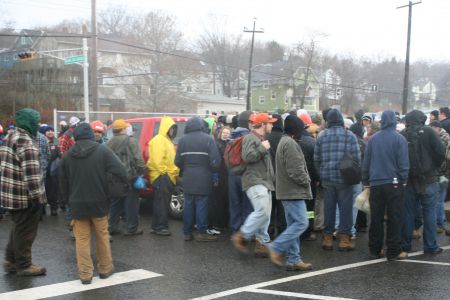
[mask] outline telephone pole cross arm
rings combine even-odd
[[[398,9],[406,7],[410,8],[409,9],[408,22],[407,44],[406,57],[405,64],[404,81],[403,88],[403,92],[402,97],[403,95],[402,108],[402,114],[406,114],[408,109],[408,105],[409,75],[409,70],[410,50],[411,28],[412,10],[412,6],[418,4],[423,3],[420,1],[421,2],[412,3],[412,1],[409,1],[409,3],[410,4],[402,6],[396,8]]]
[[[248,29],[244,27],[244,32],[248,33],[252,33],[251,47],[250,52],[249,66],[248,73],[248,79],[247,96],[246,110],[251,110],[251,75],[253,54],[254,44],[254,39],[255,33],[264,33],[264,31],[262,28],[259,30],[255,30],[256,24],[256,18],[254,18],[253,29],[254,30],[248,30]]]

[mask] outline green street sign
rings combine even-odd
[[[66,57],[64,60],[64,64],[66,65],[78,63],[83,62],[85,61],[85,57],[82,55],[77,55],[79,56],[74,56]]]

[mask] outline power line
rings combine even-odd
[[[157,53],[176,57],[193,61],[197,62],[201,62],[212,65],[226,67],[239,70],[245,70],[247,69],[237,66],[222,64],[202,59],[187,56],[168,52],[154,49],[144,46],[135,44],[128,42],[120,41],[108,38],[103,37],[99,37],[98,39],[126,46]],[[341,84],[332,84],[315,80],[308,80],[308,81],[326,86],[347,88],[357,90],[372,92],[371,88],[366,88],[350,86]],[[292,79],[292,76],[287,76],[278,74],[274,74],[262,71],[252,70],[252,72],[286,79]],[[390,94],[397,95],[401,95],[401,92],[396,92],[379,90],[375,93]],[[305,82],[305,80],[298,78],[296,80]]]
[[[50,34],[41,35],[37,34],[17,33],[0,33],[0,37],[39,37],[44,38],[57,37],[76,38],[89,38],[93,37],[91,35],[77,34],[54,34],[56,33]]]

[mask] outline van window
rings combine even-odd
[[[177,126],[177,134],[175,138],[173,140],[174,144],[177,144],[178,142],[184,134],[184,133],[186,122],[182,121],[183,122],[176,122]],[[158,133],[159,132],[160,122],[157,122],[156,124],[155,122],[153,136],[156,136]]]

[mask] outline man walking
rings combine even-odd
[[[125,217],[127,228],[125,235],[130,236],[143,234],[143,230],[139,228],[139,204],[138,191],[134,188],[132,184],[137,177],[143,175],[147,169],[142,157],[142,153],[138,143],[135,138],[127,135],[127,131],[131,128],[130,124],[121,119],[115,121],[112,125],[114,137],[106,145],[118,156],[125,168],[129,179],[129,187],[125,197],[111,199],[111,206],[109,220],[109,230],[111,235],[122,233],[119,228],[120,217],[125,213]]]
[[[196,116],[187,121],[185,129],[185,134],[180,140],[178,144],[175,161],[176,166],[180,169],[180,174],[183,179],[182,183],[185,199],[183,222],[184,240],[189,241],[193,239],[192,231],[196,222],[199,233],[196,237],[196,241],[203,242],[217,241],[217,237],[206,234],[208,223],[208,199],[213,187],[213,172],[217,172],[221,161],[216,145],[212,137],[204,132],[204,121]]]
[[[272,117],[266,113],[260,113],[253,117],[253,128],[250,134],[246,135],[243,140],[242,149],[242,158],[246,164],[246,169],[242,177],[242,188],[246,193],[252,204],[254,211],[249,215],[239,231],[232,235],[233,244],[237,250],[244,253],[248,252],[247,243],[253,236],[256,236],[255,256],[260,257],[268,257],[267,243],[270,243],[270,237],[268,233],[268,227],[270,222],[271,206],[271,192],[275,190],[274,185],[275,177],[270,156],[270,144],[266,136],[272,131],[273,124],[277,119]]]
[[[406,139],[396,131],[396,116],[394,112],[389,110],[383,112],[381,119],[381,131],[377,132],[369,141],[366,149],[362,171],[362,179],[365,188],[370,188],[370,194],[371,222],[369,232],[369,244],[370,256],[373,258],[379,258],[384,256],[383,250],[384,232],[384,221],[385,211],[387,214],[387,225],[386,236],[387,251],[386,255],[388,260],[404,259],[408,257],[407,252],[401,251],[401,233],[403,221],[404,195],[404,191],[408,178],[409,165],[408,152],[408,147]]]
[[[271,259],[274,264],[282,266],[284,261],[283,257],[286,252],[287,254],[286,270],[290,271],[303,271],[312,269],[312,264],[303,262],[300,253],[300,242],[299,237],[308,227],[308,223],[307,210],[305,202],[313,198],[310,183],[310,179],[305,159],[301,148],[297,141],[300,140],[304,125],[296,116],[291,115],[286,117],[284,128],[286,135],[280,140],[276,154],[276,196],[278,201],[282,201],[285,213],[287,228],[272,242],[271,251]]]
[[[148,148],[149,158],[147,164],[150,174],[150,179],[153,189],[153,195],[152,226],[151,233],[163,236],[169,236],[171,233],[168,227],[168,205],[170,202],[173,190],[179,174],[179,170],[174,161],[176,152],[173,140],[177,133],[177,126],[171,117],[163,117],[160,124],[159,133],[149,143]]]
[[[327,121],[328,129],[319,134],[314,153],[314,161],[316,168],[319,172],[324,192],[324,233],[323,237],[322,248],[326,250],[333,250],[333,233],[335,229],[336,205],[338,205],[340,218],[339,229],[339,250],[344,251],[354,250],[355,246],[350,240],[351,230],[353,223],[352,211],[353,207],[353,186],[345,182],[340,173],[339,166],[347,151],[359,165],[361,159],[360,152],[357,140],[354,134],[344,128],[344,121],[341,113],[336,109],[331,109],[327,115]]]
[[[7,273],[15,273],[19,276],[30,276],[43,275],[47,272],[44,267],[32,263],[32,246],[37,234],[38,225],[42,210],[42,205],[46,203],[46,198],[44,182],[41,176],[38,146],[34,143],[33,138],[38,133],[40,114],[32,109],[27,108],[18,111],[15,115],[17,128],[6,136],[0,148],[0,206],[10,211],[13,224],[6,250],[4,268]]]
[[[83,284],[91,283],[94,269],[91,256],[91,232],[94,228],[96,239],[96,252],[98,263],[99,278],[104,279],[110,276],[114,269],[112,261],[108,228],[108,220],[109,202],[107,196],[106,185],[107,172],[114,175],[124,183],[129,181],[125,170],[119,159],[115,156],[111,150],[95,141],[94,134],[88,123],[83,123],[75,129],[74,134],[75,144],[60,161],[58,169],[60,188],[65,201],[69,203],[72,209],[73,223],[73,230],[76,242],[76,254],[78,270],[80,279]]]

